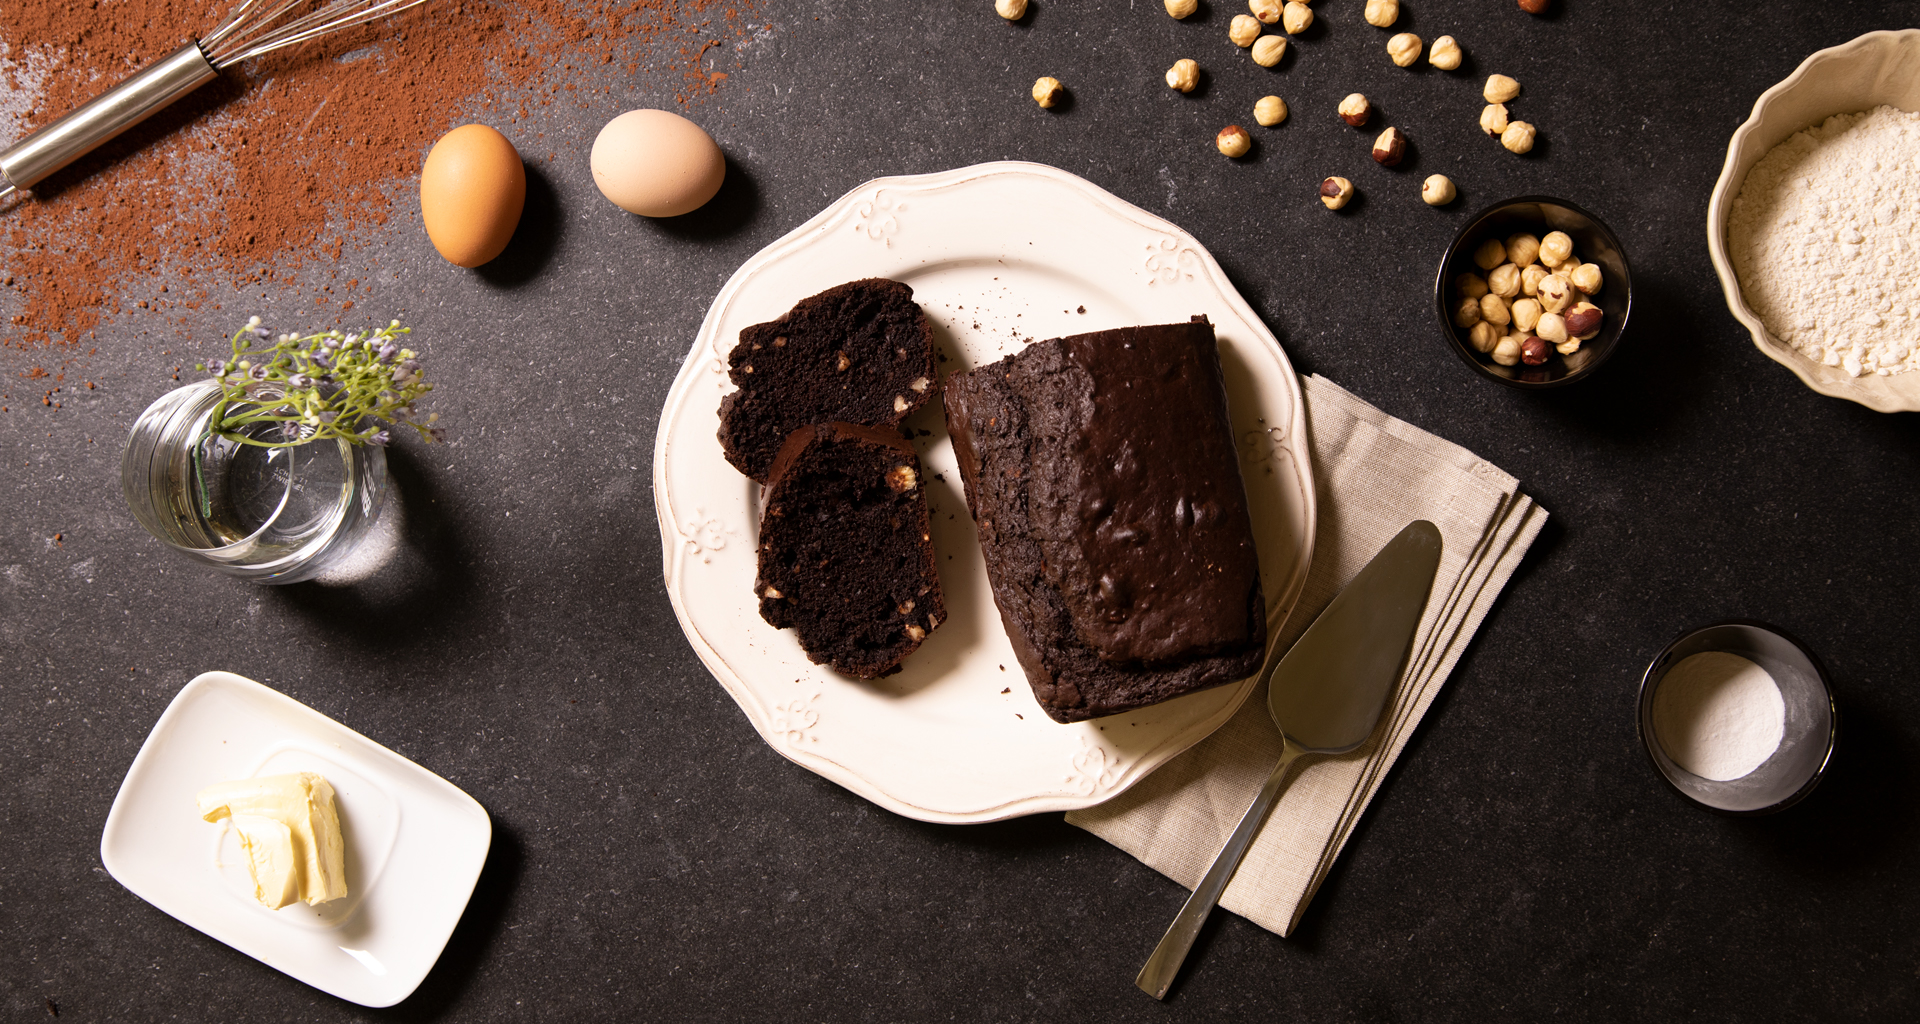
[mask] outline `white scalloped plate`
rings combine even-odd
[[[1065,171],[1038,164],[1000,161],[935,174],[870,180],[746,262],[718,294],[668,397],[657,437],[654,476],[668,594],[692,647],[775,751],[890,810],[922,821],[977,822],[1090,806],[1116,795],[1223,724],[1253,689],[1254,678],[1121,715],[1066,726],[1052,722],[1038,706],[1014,657],[992,600],[938,400],[909,420],[928,479],[935,545],[949,616],[895,676],[870,683],[810,663],[792,635],[761,620],[754,595],[757,487],[724,461],[716,436],[726,357],[744,326],[777,318],[800,299],[848,280],[877,275],[906,282],[934,324],[943,373],[992,362],[1034,340],[1115,327],[1180,321],[1205,313],[1216,325],[1274,635],[1299,596],[1310,558],[1316,513],[1299,383],[1276,340],[1193,236]]]

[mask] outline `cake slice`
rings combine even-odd
[[[1044,341],[998,362],[948,376],[944,386],[946,417],[997,606],[1017,656],[1041,705],[1056,721],[1069,722],[1115,714],[1249,676],[1261,665],[1266,639],[1265,606],[1244,485],[1241,481],[1213,329],[1203,316],[1189,323],[1119,329]]]
[[[930,398],[936,380],[931,328],[910,287],[892,280],[872,278],[848,282],[802,300],[780,319],[746,327],[728,357],[729,377],[739,389],[721,399],[719,437],[727,461],[748,477],[765,484],[777,450],[796,429],[829,421],[895,427]]]
[[[779,629],[793,629],[810,659],[848,675],[872,680],[893,673],[946,616],[931,543],[927,503],[919,462],[910,443],[893,430],[838,422],[802,427],[789,435],[771,463],[760,530],[756,584],[762,618]]]

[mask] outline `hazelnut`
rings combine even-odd
[[[1282,22],[1284,30],[1290,35],[1297,35],[1303,33],[1314,23],[1314,12],[1304,3],[1291,0],[1285,5]]]
[[[1511,121],[1500,137],[1501,145],[1514,154],[1524,154],[1530,152],[1533,147],[1537,131],[1531,124],[1523,121]]]
[[[1262,97],[1254,106],[1254,116],[1257,123],[1264,127],[1273,127],[1285,121],[1289,113],[1287,105],[1283,99],[1274,95]]]
[[[1473,257],[1474,263],[1483,270],[1491,270],[1507,261],[1505,250],[1503,245],[1499,239],[1488,239],[1475,249]]]
[[[1519,268],[1510,262],[1493,269],[1488,276],[1488,286],[1490,292],[1504,299],[1511,299],[1519,295]]]
[[[1496,294],[1490,293],[1480,299],[1482,319],[1498,326],[1507,326],[1511,321],[1511,310],[1505,299]]]
[[[898,413],[905,413],[909,408],[909,404],[905,399],[903,395],[896,395],[893,404],[894,411]]]
[[[1405,155],[1406,141],[1404,134],[1394,127],[1389,127],[1376,138],[1372,148],[1371,155],[1376,162],[1386,167],[1394,167],[1400,164]]]
[[[995,5],[996,14],[1008,21],[1018,21],[1025,15],[1028,5],[1027,0],[996,0]]]
[[[1243,48],[1251,46],[1260,36],[1262,31],[1260,22],[1249,14],[1236,15],[1231,21],[1229,28],[1229,38],[1235,45]]]
[[[851,365],[851,358],[843,351],[836,351],[836,372],[843,372],[849,369]]]
[[[1457,41],[1452,36],[1441,36],[1434,41],[1429,50],[1428,61],[1433,67],[1447,71],[1456,70],[1462,65],[1463,53]]]
[[[1546,11],[1549,5],[1550,0],[1517,0],[1519,8],[1527,13],[1537,15]]]
[[[1281,21],[1283,0],[1248,0],[1248,6],[1251,13],[1261,22],[1269,25]]]
[[[1194,60],[1184,58],[1175,62],[1165,74],[1165,81],[1168,86],[1184,94],[1192,92],[1198,85],[1199,67]]]
[[[1333,176],[1323,180],[1319,187],[1318,193],[1324,205],[1331,210],[1339,210],[1349,203],[1355,192],[1354,187],[1348,178]]]
[[[1575,304],[1569,312],[1565,314],[1566,328],[1570,337],[1584,341],[1592,338],[1600,332],[1604,315],[1600,308],[1590,303],[1582,301]]]
[[[1048,77],[1040,77],[1035,81],[1031,91],[1032,97],[1041,108],[1053,108],[1064,96],[1065,91],[1058,78]]]
[[[1603,272],[1597,264],[1583,263],[1574,269],[1568,277],[1569,283],[1578,291],[1584,295],[1595,295],[1601,290],[1603,283]]]
[[[1463,296],[1476,299],[1488,293],[1490,289],[1485,279],[1478,275],[1470,272],[1464,272],[1456,276],[1454,283],[1457,292]]]
[[[1197,0],[1164,0],[1164,6],[1167,13],[1176,20],[1182,20],[1195,13],[1197,9]]]
[[[1491,137],[1499,138],[1508,126],[1508,111],[1504,104],[1487,104],[1480,116],[1480,125],[1483,131]]]
[[[1518,267],[1525,268],[1534,263],[1540,251],[1540,241],[1536,236],[1523,232],[1508,237],[1505,242],[1508,259]]]
[[[917,475],[913,467],[905,465],[893,467],[886,475],[885,479],[889,488],[897,493],[903,493],[914,489],[917,485]]]
[[[1572,289],[1565,279],[1557,275],[1550,275],[1541,279],[1535,295],[1546,312],[1561,313],[1568,309],[1574,302]]]
[[[779,600],[784,597],[783,593],[773,586],[767,586],[762,593],[762,596],[767,599],[774,600]]]
[[[1443,206],[1451,202],[1456,196],[1456,188],[1449,178],[1440,174],[1434,174],[1425,179],[1422,186],[1422,198],[1429,206]]]
[[[1573,242],[1569,235],[1561,231],[1554,231],[1549,233],[1542,239],[1539,247],[1538,256],[1541,263],[1550,268],[1557,268],[1572,256]]]
[[[1476,351],[1484,354],[1490,352],[1502,336],[1502,332],[1494,325],[1480,321],[1469,330],[1468,342]]]
[[[1570,338],[1565,320],[1560,314],[1543,312],[1539,316],[1534,329],[1538,336],[1556,345],[1565,343]]]
[[[1495,345],[1490,354],[1492,360],[1499,365],[1512,366],[1519,362],[1521,351],[1521,342],[1517,336],[1508,335],[1500,339]]]
[[[1561,343],[1555,346],[1556,351],[1564,356],[1571,355],[1579,350],[1582,343],[1581,339],[1575,338],[1570,338],[1567,342]]]
[[[909,623],[904,627],[904,631],[916,643],[924,640],[926,634],[926,630],[914,624]]]
[[[1489,104],[1502,104],[1517,97],[1520,91],[1519,83],[1511,77],[1495,73],[1488,78],[1483,89],[1483,96]]]
[[[1251,138],[1245,129],[1238,125],[1230,125],[1218,132],[1216,136],[1216,147],[1221,154],[1231,158],[1239,158],[1247,155],[1251,148]]]
[[[1387,52],[1393,63],[1400,67],[1410,67],[1418,58],[1423,48],[1422,40],[1414,33],[1400,33],[1390,38],[1387,44]]]
[[[1272,67],[1278,64],[1284,56],[1287,46],[1287,37],[1276,35],[1268,35],[1256,40],[1250,51],[1253,61],[1263,67]]]
[[[1364,18],[1368,24],[1380,28],[1387,28],[1393,25],[1397,19],[1399,11],[1399,0],[1367,0],[1364,9]]]
[[[1548,344],[1540,338],[1529,336],[1523,340],[1521,347],[1521,361],[1524,365],[1537,366],[1546,363],[1550,354]]]
[[[1338,106],[1338,114],[1349,126],[1362,127],[1367,123],[1371,112],[1371,103],[1365,95],[1357,92],[1345,97]]]
[[[1518,331],[1527,332],[1534,331],[1543,314],[1541,304],[1534,298],[1521,298],[1514,301],[1510,308],[1514,326]]]
[[[1483,322],[1480,299],[1464,297],[1456,305],[1453,314],[1452,320],[1455,326],[1464,329],[1473,327]]]
[[[926,393],[930,385],[930,378],[923,376],[916,379],[909,384],[909,388],[917,393]]]
[[[1536,296],[1538,285],[1541,280],[1550,275],[1551,271],[1537,263],[1532,263],[1522,269],[1521,274],[1521,293],[1528,296]]]

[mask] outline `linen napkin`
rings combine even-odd
[[[1350,755],[1306,758],[1296,764],[1286,788],[1219,902],[1221,906],[1283,936],[1294,928],[1367,805],[1547,518],[1511,476],[1461,447],[1393,418],[1318,375],[1303,381],[1317,501],[1317,535],[1304,592],[1282,629],[1277,651],[1286,651],[1344,586],[1410,521],[1427,518],[1440,529],[1443,549],[1439,569],[1404,671],[1371,738]],[[1265,680],[1222,728],[1115,799],[1065,815],[1067,821],[1105,839],[1190,889],[1197,884],[1280,758],[1283,742],[1267,711]]]

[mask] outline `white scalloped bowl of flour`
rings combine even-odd
[[[1764,92],[1756,101],[1751,114],[1730,139],[1727,158],[1710,200],[1707,223],[1709,252],[1731,311],[1750,332],[1761,352],[1790,369],[1816,392],[1857,402],[1881,412],[1920,411],[1920,372],[1854,375],[1844,366],[1825,365],[1775,337],[1744,297],[1729,249],[1729,228],[1736,200],[1751,169],[1775,147],[1799,131],[1818,125],[1831,116],[1867,111],[1886,104],[1904,111],[1920,111],[1920,28],[1895,31],[1875,31],[1811,55],[1786,79]]]

